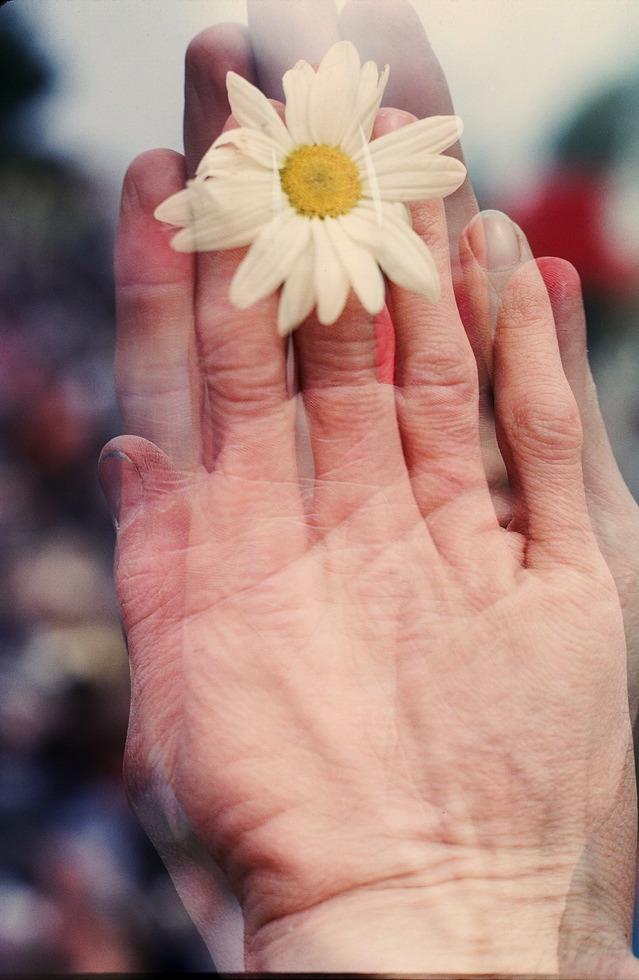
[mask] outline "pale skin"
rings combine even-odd
[[[474,231],[460,234],[477,210],[469,183],[448,202],[415,205],[412,220],[437,257],[444,293],[437,307],[392,286],[389,295],[396,335],[395,383],[383,383],[373,323],[353,299],[336,327],[321,327],[312,317],[293,336],[301,395],[289,397],[285,345],[274,332],[275,296],[240,314],[227,303],[228,284],[242,253],[178,256],[152,214],[158,203],[176,190],[228,118],[223,82],[229,67],[269,88],[287,65],[265,50],[260,17],[286,17],[288,59],[319,60],[289,7],[262,0],[250,10],[255,62],[241,28],[216,27],[197,38],[187,56],[185,159],[169,150],[143,154],[127,172],[117,250],[118,310],[117,382],[126,432],[103,451],[101,474],[110,494],[120,485],[117,586],[131,659],[133,694],[125,773],[132,801],[167,862],[185,903],[223,969],[535,973],[639,976],[628,950],[635,872],[636,800],[630,731],[637,703],[632,665],[638,646],[636,599],[639,517],[612,459],[588,369],[578,279],[561,260],[522,261],[502,280],[494,343],[482,311],[486,285],[468,259]],[[450,112],[446,84],[408,5],[375,1],[379,50],[371,50],[369,0],[353,0],[338,20],[327,3],[313,41],[324,49],[342,32],[368,57],[391,62],[393,103],[421,115]],[[494,392],[496,427],[510,485],[508,506],[490,496],[502,482],[481,395],[491,379]],[[300,471],[298,404],[303,404],[315,472]],[[376,134],[410,120],[406,112],[381,111]],[[474,325],[471,345],[458,312],[452,280],[459,296],[464,282],[466,320]],[[229,907],[242,908],[244,936],[230,922]],[[412,65],[426,74],[418,87]]]

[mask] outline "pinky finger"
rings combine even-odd
[[[635,506],[618,466],[609,440],[588,358],[586,323],[580,280],[576,269],[566,260],[550,257],[538,259],[538,265],[548,291],[554,315],[563,367],[579,406],[584,430],[583,467],[587,495],[594,511],[592,515],[596,524],[597,515],[596,511],[607,503],[612,506]]]
[[[513,519],[509,528],[523,533],[526,544],[526,563],[531,565],[558,564],[583,564],[593,538],[586,504],[581,457],[582,429],[579,410],[562,366],[550,300],[542,278],[521,230],[505,216],[492,212],[487,228],[499,236],[499,249],[491,248],[491,241],[486,242],[481,216],[474,220],[467,234],[475,255],[488,265],[487,277],[492,289],[498,288],[493,368],[496,424],[498,438],[513,493]],[[491,269],[486,256],[494,262],[498,258],[498,267]]]

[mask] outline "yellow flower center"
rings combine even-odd
[[[325,145],[301,145],[288,156],[280,173],[282,186],[293,208],[304,217],[334,217],[345,214],[354,208],[362,196],[362,191],[358,167],[348,155],[338,148]]]

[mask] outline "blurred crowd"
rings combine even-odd
[[[96,462],[103,443],[119,432],[112,377],[114,318],[111,261],[113,216],[104,213],[99,186],[70,161],[52,158],[37,141],[37,101],[52,80],[47,64],[6,8],[0,14],[0,691],[0,972],[149,972],[210,969],[210,961],[182,906],[164,869],[129,808],[122,785],[121,769],[128,708],[128,664],[115,606],[111,574],[113,531],[96,480]]]
[[[210,969],[210,962],[155,852],[128,807],[120,776],[128,707],[128,667],[116,611],[111,576],[113,533],[96,481],[96,462],[101,446],[119,430],[112,380],[114,320],[111,260],[113,215],[105,213],[99,183],[70,161],[52,158],[38,142],[36,106],[52,80],[48,65],[6,6],[0,14],[0,769],[0,972],[163,972]],[[636,327],[639,302],[639,79],[629,80],[584,107],[557,139],[552,167],[524,199],[506,203],[493,193],[484,205],[508,207],[528,232],[536,254],[559,254],[573,260],[582,273],[589,309],[593,355],[616,448],[633,492],[639,488],[639,402],[635,388],[639,358]]]

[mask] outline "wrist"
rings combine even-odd
[[[536,879],[504,881],[458,880],[434,887],[372,890],[364,890],[327,900],[318,906],[265,925],[247,946],[247,970],[272,972],[303,971],[385,973],[557,973],[559,966],[559,939],[567,892],[562,877],[540,876]]]
[[[525,974],[575,976],[597,976],[596,963],[600,956],[622,958],[629,954],[634,895],[634,861],[627,859],[635,852],[630,840],[622,840],[623,867],[609,837],[597,835],[581,852],[578,860],[554,865],[518,859],[518,871],[514,873],[510,860],[494,857],[492,874],[487,875],[484,861],[477,875],[467,868],[462,874],[434,882],[432,868],[427,880],[415,875],[410,881],[356,889],[262,926],[246,943],[246,969],[261,972],[315,971],[336,973]]]

